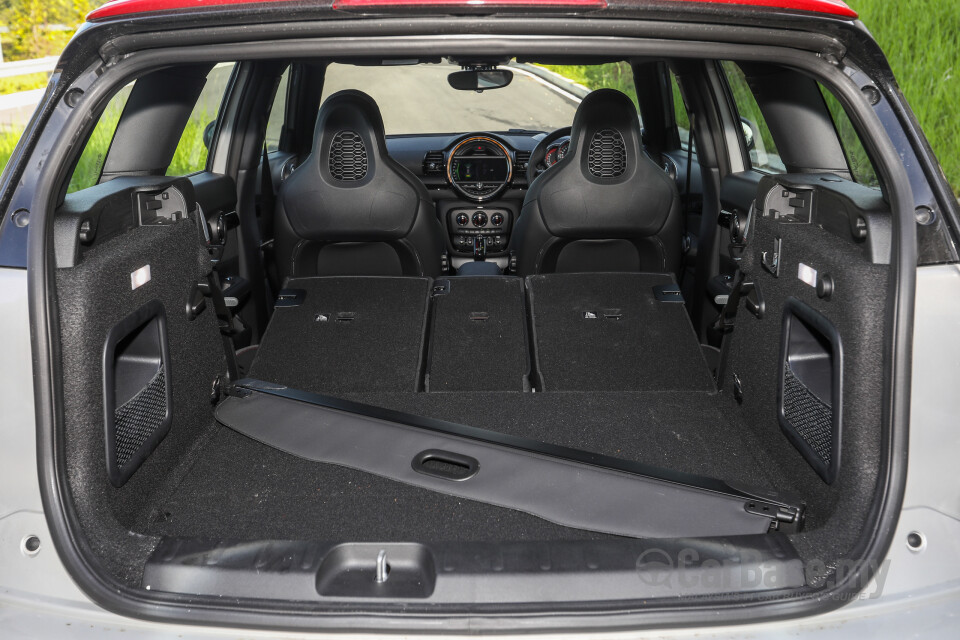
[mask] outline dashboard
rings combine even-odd
[[[510,151],[499,141],[487,136],[473,136],[460,141],[448,154],[446,169],[448,181],[459,193],[469,200],[480,202],[491,199],[500,193],[509,185],[513,171],[513,163]]]
[[[472,258],[479,238],[483,238],[485,252],[492,257],[505,256],[511,233],[521,208],[528,184],[528,166],[532,153],[548,134],[538,131],[513,130],[506,132],[475,132],[463,134],[420,134],[391,136],[386,138],[387,151],[392,158],[407,168],[426,186],[436,204],[438,217],[447,232],[448,248],[455,264]],[[569,135],[562,135],[547,143],[542,160],[531,174],[538,175],[564,159],[569,152],[571,141]],[[295,169],[296,158],[288,154],[278,162],[270,161],[275,181],[278,185]],[[661,155],[658,162],[680,186],[684,158]],[[699,193],[699,170],[693,174],[693,192]],[[553,136],[566,132],[556,131]]]
[[[486,254],[491,257],[505,256],[512,229],[520,210],[527,185],[527,164],[532,151],[544,136],[541,132],[516,131],[505,133],[477,132],[452,136],[444,135],[390,136],[387,140],[387,149],[391,156],[412,171],[426,186],[435,200],[439,217],[447,233],[449,244],[448,249],[455,262],[473,259],[476,244],[482,242]]]

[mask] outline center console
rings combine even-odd
[[[448,232],[453,257],[473,258],[480,237],[487,256],[494,257],[506,254],[510,234],[516,215],[514,208],[508,205],[504,206],[499,204],[487,205],[468,205],[460,202],[447,204],[443,209],[442,215]]]

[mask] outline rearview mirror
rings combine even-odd
[[[458,90],[474,91],[481,92],[487,89],[495,89],[507,86],[512,81],[513,75],[512,71],[495,69],[482,71],[467,70],[450,73],[447,78],[450,86]]]

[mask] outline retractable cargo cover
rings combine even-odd
[[[217,409],[217,419],[223,424],[266,445],[318,463],[337,464],[434,491],[526,512],[564,526],[630,537],[657,538],[719,536],[763,533],[781,526],[797,526],[802,510],[773,496],[759,496],[712,479],[669,472],[622,460],[509,436],[490,431],[362,405],[249,379],[240,381]]]

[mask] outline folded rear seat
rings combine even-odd
[[[427,391],[529,391],[530,351],[527,336],[527,316],[525,306],[524,280],[515,276],[461,277],[435,281],[429,343],[428,368],[425,387]]]
[[[668,274],[638,273],[568,273],[529,276],[526,281],[531,315],[538,391],[715,391],[713,381],[673,276]]]
[[[278,298],[276,308],[249,372],[250,377],[309,391],[332,394],[361,391],[418,391],[423,377],[423,352],[432,279],[416,277],[335,276],[290,279]]]

